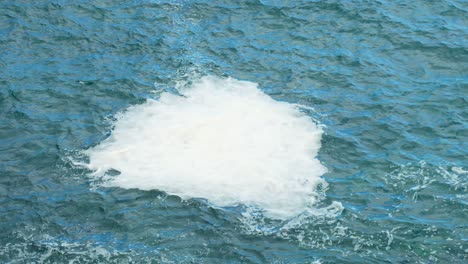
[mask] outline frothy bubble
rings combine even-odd
[[[258,89],[255,83],[228,78],[205,76],[192,82],[187,88],[180,91],[181,96],[163,92],[158,100],[149,100],[143,104],[131,107],[117,117],[112,134],[97,146],[85,151],[90,160],[88,165],[98,177],[104,177],[109,170],[116,170],[121,173],[111,177],[104,185],[147,190],[156,189],[185,198],[203,198],[217,206],[245,205],[261,209],[267,217],[278,219],[286,219],[299,215],[315,204],[319,198],[317,189],[318,185],[326,186],[326,182],[319,177],[327,171],[316,157],[321,145],[322,128],[309,117],[300,111],[296,105],[275,101]]]

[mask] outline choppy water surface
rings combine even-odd
[[[466,263],[468,256],[468,5],[466,1],[241,1],[57,1],[2,1],[0,9],[0,263],[404,263]]]

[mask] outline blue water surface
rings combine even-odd
[[[260,1],[161,1],[149,0],[7,1],[0,1],[0,262],[5,263],[467,263],[468,253],[468,2],[462,0],[414,1]],[[300,104],[315,108],[307,113],[326,126],[318,158],[330,171],[323,177],[329,184],[324,204],[339,201],[345,209],[334,218],[312,216],[287,230],[281,221],[259,218],[248,224],[242,218],[242,208],[214,208],[202,199],[183,200],[159,190],[147,191],[100,187],[90,181],[89,171],[71,162],[71,157],[86,160],[79,152],[96,145],[110,134],[114,116],[120,111],[154,97],[156,90],[172,91],[177,83],[195,75],[227,76],[258,83],[261,90],[277,100]]]

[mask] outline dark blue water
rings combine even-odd
[[[462,0],[424,1],[72,1],[19,1],[0,1],[0,262],[7,263],[467,263],[468,253],[468,3]],[[344,210],[332,217],[319,214],[302,219],[280,221],[259,216],[246,222],[241,207],[217,209],[201,198],[185,200],[160,190],[143,190],[101,187],[90,178],[90,171],[71,162],[71,158],[86,161],[81,151],[97,145],[110,135],[116,113],[156,97],[156,90],[173,91],[177,83],[190,80],[193,75],[227,76],[258,83],[261,90],[276,100],[304,105],[316,109],[307,113],[325,126],[318,158],[329,170],[323,177],[329,184],[323,206],[339,201]]]

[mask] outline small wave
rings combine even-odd
[[[156,189],[185,198],[203,198],[217,206],[245,205],[261,209],[265,216],[277,219],[287,219],[305,212],[320,200],[318,186],[325,188],[327,184],[321,177],[327,170],[316,157],[321,145],[322,127],[301,111],[297,105],[275,101],[258,89],[255,83],[228,78],[206,76],[191,81],[189,85],[178,89],[179,95],[167,92],[161,93],[158,100],[148,100],[143,104],[131,107],[117,117],[114,128],[110,136],[98,145],[85,151],[90,160],[87,166],[94,171],[96,178],[106,180],[104,185],[147,190]]]
[[[391,187],[403,190],[406,192],[416,192],[430,187],[435,184],[442,184],[448,186],[451,192],[466,191],[468,187],[468,182],[465,176],[468,172],[461,167],[453,166],[436,166],[428,164],[423,160],[415,164],[411,164],[401,165],[390,173],[386,175],[384,179],[387,185]]]

